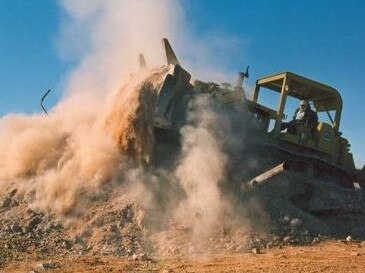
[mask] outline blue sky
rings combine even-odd
[[[344,103],[343,116],[341,128],[345,136],[349,138],[356,161],[359,166],[365,163],[365,145],[362,140],[365,133],[363,117],[365,113],[365,79],[363,66],[365,62],[365,1],[356,0],[340,1],[308,0],[304,1],[296,0],[232,0],[228,1],[214,0],[182,0],[181,4],[184,9],[190,31],[196,36],[203,36],[207,33],[232,37],[240,41],[242,54],[230,59],[231,63],[225,69],[233,74],[247,64],[251,67],[249,83],[253,85],[255,78],[283,71],[291,71],[329,85],[339,90],[342,95]],[[73,64],[60,58],[57,48],[57,41],[62,12],[56,0],[0,0],[0,116],[13,112],[35,113],[40,111],[39,100],[48,87],[56,91],[46,103],[53,104],[60,96],[62,81]]]

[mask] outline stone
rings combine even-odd
[[[14,188],[14,189],[11,190],[9,194],[10,197],[14,197],[16,195],[17,191],[18,190]]]
[[[266,244],[266,248],[270,249],[271,248],[275,245],[274,244],[273,242],[269,242]]]
[[[286,224],[290,222],[290,217],[286,215],[286,216],[283,217],[283,222]]]
[[[261,253],[260,249],[256,247],[257,248],[254,248],[250,251],[254,254],[260,254]]]
[[[142,253],[141,255],[140,253],[140,259],[144,261],[149,260],[148,255],[146,253]]]
[[[352,236],[347,236],[346,239],[347,242],[352,242],[353,238],[352,240]]]
[[[58,232],[62,230],[62,225],[53,223],[51,222],[52,223],[48,223],[45,228],[45,230],[49,231],[47,232],[51,232],[55,231]]]
[[[15,223],[10,226],[10,230],[15,233],[22,233],[23,231],[21,227],[20,228],[19,224]]]
[[[62,247],[69,250],[70,249],[72,245],[70,241],[68,241],[64,240],[61,245]]]
[[[292,228],[294,229],[299,228],[302,224],[302,220],[298,218],[294,218],[289,222],[291,223],[289,223]]]
[[[27,225],[26,226],[26,232],[30,232],[34,230],[38,225],[39,224],[43,221],[42,220],[40,217],[36,216],[34,217],[30,220],[29,221]]]
[[[41,269],[48,270],[61,268],[61,267],[58,263],[54,262],[42,262],[44,263],[40,263],[39,266]]]
[[[27,208],[27,214],[36,215],[36,212],[33,210],[29,208],[28,210]]]
[[[6,209],[10,207],[11,201],[11,199],[9,198],[5,198],[2,203],[0,207],[2,208],[6,208]]]

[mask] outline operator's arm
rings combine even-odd
[[[299,108],[297,108],[294,113],[293,118],[292,116],[292,120],[295,120],[296,118],[296,116],[299,110]]]

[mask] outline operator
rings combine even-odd
[[[287,129],[287,132],[291,134],[295,134],[296,132],[297,125],[304,125],[310,127],[313,131],[316,127],[318,122],[318,117],[316,112],[312,110],[307,100],[301,100],[298,107],[295,112],[293,118],[290,122],[283,122],[281,125],[281,131]]]

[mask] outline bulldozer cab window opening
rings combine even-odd
[[[262,105],[272,109],[275,110],[277,110],[280,99],[280,94],[279,92],[275,92],[272,90],[261,86],[260,88],[260,92],[258,97],[258,101],[257,102]]]
[[[284,112],[284,116],[283,121],[289,121],[293,119],[296,109],[298,109],[300,101],[300,100],[290,96],[287,96],[286,104],[285,107]]]
[[[283,117],[281,121],[283,123],[288,123],[292,121],[295,117],[295,113],[299,106],[300,102],[300,100],[291,96],[287,96],[283,114]],[[289,131],[287,130],[289,129],[283,129],[280,131],[284,133]]]
[[[280,98],[281,94],[280,92],[276,92],[268,88],[261,86],[259,88],[259,93],[257,99],[257,103],[265,107],[270,109],[275,112],[279,111],[278,110],[278,106],[280,102]],[[262,124],[268,124],[264,126],[263,126],[266,130],[268,132],[272,131],[275,127],[276,123],[276,119],[274,119],[271,115],[271,118],[267,117],[266,116],[264,123]]]
[[[333,127],[334,125],[334,119],[336,112],[337,111],[331,110],[333,111],[328,111],[320,112],[316,113],[318,114],[318,122],[321,122],[329,124]]]

